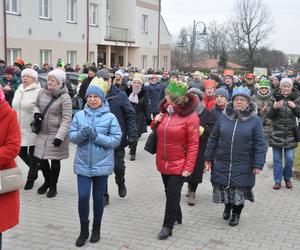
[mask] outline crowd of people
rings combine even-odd
[[[147,132],[147,125],[157,133],[156,166],[161,175],[166,197],[163,225],[157,239],[165,239],[172,235],[172,231],[175,223],[182,224],[182,214],[180,203],[182,186],[187,183],[188,206],[196,206],[196,191],[203,178],[204,169],[211,172],[211,181],[213,188],[213,202],[224,204],[223,219],[229,221],[229,226],[237,226],[246,200],[254,202],[253,188],[255,184],[255,176],[261,172],[265,164],[268,145],[273,150],[273,162],[274,190],[280,190],[282,181],[289,190],[293,185],[291,180],[295,149],[297,145],[296,129],[300,113],[300,75],[293,78],[277,76],[254,76],[251,72],[240,78],[235,76],[233,70],[226,70],[221,74],[212,73],[208,77],[198,70],[189,78],[176,71],[163,73],[161,79],[154,73],[146,83],[142,72],[131,72],[125,78],[125,69],[119,68],[113,73],[104,68],[100,69],[94,65],[90,65],[85,71],[86,75],[80,75],[76,98],[80,101],[79,110],[72,118],[72,101],[66,82],[66,72],[71,69],[60,60],[55,69],[50,69],[49,65],[44,65],[42,73],[47,73],[47,84],[43,88],[38,81],[38,69],[25,64],[23,60],[18,58],[12,67],[5,67],[0,64],[0,121],[1,125],[0,138],[0,170],[16,166],[14,159],[19,155],[29,169],[24,190],[32,190],[40,169],[45,181],[36,191],[41,195],[47,193],[48,199],[57,196],[61,160],[69,157],[69,141],[77,145],[74,164],[74,172],[77,176],[78,206],[80,225],[80,234],[76,241],[76,246],[80,247],[84,245],[89,236],[89,200],[92,187],[93,207],[93,221],[90,242],[95,243],[100,240],[100,230],[104,206],[109,204],[108,178],[114,171],[119,197],[124,198],[127,193],[125,182],[125,148],[129,146],[130,161],[136,160],[137,145],[142,133]],[[2,232],[18,224],[19,198],[19,190],[0,195],[1,218],[0,235],[2,240]],[[39,131],[34,133],[31,127],[33,121],[41,126]]]

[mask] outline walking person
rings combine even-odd
[[[133,76],[133,80],[130,88],[127,88],[126,92],[128,96],[128,98],[136,113],[136,119],[137,133],[138,133],[137,137],[140,138],[142,133],[143,133],[145,124],[146,122],[146,125],[150,125],[151,121],[151,114],[149,110],[149,98],[148,93],[143,86],[143,77],[141,74],[137,73]],[[130,160],[133,161],[136,159],[136,147],[137,149],[138,140],[137,140],[131,144],[130,145]]]
[[[178,81],[170,81],[166,91],[166,96],[160,107],[160,112],[152,122],[151,127],[157,129],[157,144],[156,165],[158,170],[161,174],[166,196],[165,211],[163,225],[161,230],[158,235],[159,240],[165,239],[172,235],[173,227],[176,221],[180,224],[182,223],[182,215],[180,205],[181,191],[184,179],[192,174],[196,163],[199,144],[199,119],[196,112],[197,100],[193,94],[187,92],[188,88],[186,84]]]
[[[269,106],[269,110],[267,114],[267,118],[271,119],[271,127],[269,133],[269,144],[273,151],[273,167],[274,183],[273,189],[278,190],[281,188],[282,177],[284,180],[287,188],[292,188],[292,184],[291,180],[294,157],[294,151],[297,146],[297,142],[295,138],[296,121],[296,117],[300,118],[300,98],[297,92],[293,87],[293,81],[289,78],[281,78],[279,91],[274,91]],[[283,155],[284,155],[285,162],[284,167],[282,161]]]
[[[0,170],[3,170],[16,167],[15,159],[18,155],[20,149],[21,141],[21,134],[20,129],[18,124],[17,115],[15,111],[10,107],[9,103],[5,101],[5,95],[0,85],[0,150]],[[2,249],[2,233],[9,229],[15,227],[19,222],[19,215],[20,199],[19,190],[16,191],[0,194],[0,249]]]
[[[69,157],[69,141],[67,137],[68,130],[70,126],[72,117],[72,106],[71,99],[68,93],[68,90],[65,84],[66,76],[65,72],[58,68],[48,73],[48,77],[47,86],[39,91],[38,97],[34,109],[34,119],[41,120],[41,128],[39,133],[36,138],[36,145],[34,155],[38,158],[40,167],[42,171],[45,180],[44,181],[43,185],[38,188],[37,193],[42,194],[46,193],[48,189],[47,197],[50,198],[57,196],[57,183],[59,176],[61,164],[60,161]],[[49,108],[45,115],[41,115],[46,108],[47,105]],[[49,159],[52,163],[50,168]]]
[[[161,82],[160,82],[155,74],[153,74],[149,80],[149,84],[150,83],[147,88],[148,92],[149,92],[150,106],[150,111],[152,115],[152,119],[153,118],[159,113],[159,97],[162,85],[161,86]]]
[[[38,75],[35,70],[27,68],[23,70],[21,74],[22,84],[20,84],[14,95],[12,103],[12,107],[17,111],[18,119],[21,130],[21,149],[19,155],[20,157],[29,168],[27,179],[24,189],[28,190],[33,188],[34,182],[37,178],[38,167],[38,163],[36,157],[34,157],[34,152],[36,140],[36,135],[31,130],[30,124],[32,121],[34,113],[34,108],[40,89],[39,83],[37,85]]]
[[[195,198],[196,196],[196,191],[199,183],[202,183],[204,166],[204,155],[208,138],[209,136],[209,131],[207,123],[209,116],[209,110],[204,107],[203,100],[203,93],[200,89],[196,88],[192,88],[188,90],[188,93],[192,93],[197,99],[197,104],[196,111],[198,115],[200,122],[199,137],[200,135],[198,154],[197,160],[193,171],[191,176],[187,178],[188,186],[188,205],[194,206],[196,202]]]
[[[259,173],[263,169],[267,149],[264,137],[261,120],[257,115],[257,105],[251,102],[249,89],[241,86],[233,88],[232,95],[232,101],[227,103],[224,111],[217,121],[209,138],[205,154],[205,166],[207,171],[211,171],[211,180],[213,187],[213,201],[216,203],[225,203],[225,208],[223,214],[223,220],[229,220],[229,226],[237,226],[239,222],[240,216],[246,200],[254,202],[253,188],[255,184],[255,175]]]
[[[93,210],[94,214],[92,234],[90,240],[91,244],[100,241],[100,231],[104,205],[104,195],[107,183],[108,176],[113,173],[114,163],[114,150],[119,144],[121,140],[122,134],[117,118],[110,112],[108,103],[105,98],[105,94],[102,89],[98,86],[91,84],[86,91],[87,103],[83,110],[75,114],[69,133],[70,142],[77,144],[74,166],[74,171],[77,176],[78,198],[78,206],[81,228],[80,234],[76,242],[77,247],[83,246],[89,236],[89,202],[92,184],[93,206]]]

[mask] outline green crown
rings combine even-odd
[[[259,83],[259,88],[269,88],[270,86],[269,81],[267,80],[260,80]]]
[[[167,89],[168,92],[176,96],[182,96],[186,95],[188,88],[187,84],[184,83],[179,81],[171,80],[173,81],[169,81],[169,83]]]

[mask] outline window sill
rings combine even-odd
[[[77,21],[71,21],[67,20],[66,22],[70,24],[77,24]]]
[[[148,34],[148,31],[143,31],[140,33],[147,34]]]
[[[21,16],[21,13],[20,12],[16,12],[6,11],[6,14],[12,15]]]
[[[97,24],[89,24],[89,26],[94,27],[99,27],[99,25]]]
[[[48,17],[39,16],[39,19],[48,21],[52,21],[52,18]]]

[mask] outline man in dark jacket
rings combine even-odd
[[[83,102],[82,103],[82,109],[83,109],[86,103],[86,96],[85,98],[86,91],[92,80],[96,75],[97,71],[97,68],[94,66],[90,66],[89,69],[88,73],[88,77],[85,79],[83,81],[81,85],[79,90],[79,94],[78,94],[81,99],[82,97]]]
[[[118,186],[118,192],[120,197],[126,197],[127,191],[125,184],[125,164],[124,160],[125,154],[125,147],[129,145],[127,144],[134,143],[137,139],[136,114],[134,109],[130,103],[126,94],[124,91],[122,91],[115,86],[111,84],[110,74],[106,69],[102,69],[97,72],[97,77],[100,77],[107,81],[109,85],[109,89],[107,95],[106,93],[106,98],[109,104],[110,110],[117,118],[121,128],[122,132],[122,139],[120,144],[114,151],[115,163],[114,170],[115,176],[115,180]],[[109,204],[109,195],[106,189],[105,200],[105,204]]]
[[[0,59],[0,77],[4,75],[5,73],[6,65],[4,60]]]

